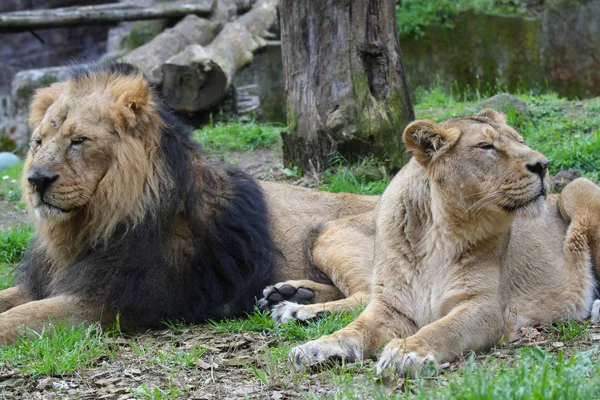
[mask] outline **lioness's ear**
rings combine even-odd
[[[120,110],[129,127],[135,126],[138,118],[147,112],[147,107],[149,103],[150,89],[149,85],[141,73],[134,76],[127,76],[120,79],[113,85],[113,95],[116,101],[117,108]]]
[[[36,90],[30,104],[28,122],[31,129],[37,128],[41,122],[47,110],[58,98],[66,86],[66,83],[62,82],[58,83],[55,83],[48,87],[42,88]]]
[[[407,150],[413,153],[413,155],[423,166],[427,167],[431,161],[433,157],[443,149],[456,141],[459,136],[459,131],[455,129],[445,129],[434,122],[429,120],[417,120],[408,125],[404,132],[403,138]]]
[[[478,116],[485,117],[490,119],[493,121],[506,124],[507,120],[506,116],[502,113],[492,109],[488,108],[482,110],[476,115]]]

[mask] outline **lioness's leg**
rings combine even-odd
[[[280,283],[276,285],[295,294],[289,286],[305,293],[307,289],[314,292],[315,296],[309,301],[297,301],[292,298],[275,294],[267,288],[261,304],[270,309],[276,322],[286,322],[293,319],[307,320],[315,317],[324,312],[338,312],[369,303],[370,294],[370,285],[372,272],[374,233],[372,212],[364,214],[330,222],[324,228],[315,241],[312,251],[312,259],[315,266],[322,272],[329,277],[335,286],[319,284],[311,281],[291,281]],[[269,295],[273,295],[277,301],[266,301]],[[305,286],[299,282],[306,282]]]
[[[292,349],[291,355],[296,368],[301,369],[332,361],[340,361],[351,362],[360,361],[371,355],[383,344],[395,337],[405,337],[417,332],[416,324],[379,296],[371,301],[363,313],[354,321],[344,328],[334,333],[309,342]]]
[[[591,269],[591,263],[595,268],[598,276],[600,276],[600,188],[592,182],[583,178],[579,178],[567,185],[560,195],[558,203],[561,214],[569,223],[563,249],[566,264],[569,269],[570,277],[569,281],[565,283],[565,290],[574,293],[573,298],[588,300],[592,295],[590,290],[594,287],[588,283],[594,279]],[[593,321],[600,321],[600,300],[596,300],[593,305],[591,315]],[[591,293],[579,293],[585,290]]]
[[[52,298],[36,301],[29,302],[15,307],[5,312],[0,314],[0,344],[8,344],[14,341],[23,330],[27,328],[38,331],[53,321],[58,322],[65,320],[72,324],[101,322],[107,323],[112,321],[115,316],[110,313],[103,313],[101,307],[80,300],[72,296],[58,296]]]
[[[27,297],[19,286],[16,286],[0,291],[0,313],[2,313],[17,306],[25,303],[31,300],[31,299]]]
[[[451,312],[442,318],[422,328],[415,334],[405,339],[396,338],[386,345],[377,364],[377,373],[418,374],[427,363],[441,363],[453,360],[466,352],[473,351],[491,346],[501,338],[503,331],[503,313],[498,301],[480,301],[473,299],[458,306]]]

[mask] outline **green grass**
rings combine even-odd
[[[552,331],[553,335],[557,341],[564,342],[568,343],[574,341],[583,337],[589,325],[589,321],[584,322],[582,323],[568,319],[567,320],[557,321],[552,327]]]
[[[210,321],[210,326],[215,332],[222,333],[231,333],[249,331],[267,333],[273,333],[282,339],[291,342],[303,342],[315,339],[324,335],[332,333],[344,327],[352,321],[362,312],[361,307],[346,313],[335,313],[327,314],[313,321],[303,322],[293,321],[276,327],[268,312],[255,308],[255,310],[245,318],[226,319],[218,321]]]
[[[33,235],[33,227],[29,225],[14,225],[14,226],[0,230],[0,264],[17,264],[22,260],[29,247],[31,239]]]
[[[17,339],[16,343],[0,348],[0,364],[10,369],[15,369],[25,375],[65,375],[86,367],[90,367],[100,360],[114,357],[114,350],[109,341],[105,340],[108,334],[95,325],[86,327],[82,325],[76,326],[70,326],[66,323],[58,323],[47,326],[40,333],[32,332]]]
[[[345,192],[366,195],[381,195],[389,183],[390,178],[382,167],[378,166],[376,160],[366,159],[356,164],[351,165],[344,161],[339,159],[333,162],[338,165],[328,170],[323,174],[321,184],[318,189],[336,193]]]
[[[195,135],[198,141],[204,146],[211,150],[219,152],[231,150],[249,151],[272,146],[280,138],[280,127],[275,125],[261,124],[253,122],[249,123],[233,122],[228,123],[220,123],[208,125],[200,129],[196,130]]]
[[[21,199],[20,179],[22,172],[23,167],[23,163],[18,163],[18,164],[0,171],[0,198],[8,201],[13,202],[19,203]],[[24,209],[24,204],[20,207]]]
[[[157,400],[167,400],[171,399],[180,398],[184,395],[184,391],[180,388],[171,384],[169,386],[165,391],[157,387],[149,387],[145,384],[143,384],[130,392],[140,399]]]
[[[152,364],[159,364],[163,367],[176,370],[180,368],[192,368],[196,367],[198,361],[206,351],[205,347],[199,345],[195,345],[190,347],[180,347],[176,342],[170,342],[157,348],[155,343],[147,342],[141,343],[131,343],[132,350],[139,356],[145,359]]]

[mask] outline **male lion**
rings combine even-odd
[[[531,323],[551,323],[555,318],[567,317],[579,320],[589,317],[596,288],[593,266],[600,266],[600,188],[588,180],[579,179],[568,185],[560,195],[547,196],[547,159],[541,154],[525,146],[520,135],[506,124],[505,116],[491,110],[485,110],[477,116],[449,119],[439,124],[429,121],[415,121],[404,132],[405,145],[413,154],[413,159],[398,173],[382,196],[375,210],[376,235],[375,240],[373,293],[368,306],[358,319],[340,331],[294,348],[292,354],[295,364],[300,368],[332,360],[356,361],[368,356],[387,342],[377,364],[377,373],[417,373],[428,363],[441,363],[452,360],[466,352],[491,346],[515,333],[516,328]],[[593,313],[597,319],[598,305],[596,301]]]
[[[35,218],[35,236],[30,250],[18,268],[16,286],[0,292],[0,343],[12,342],[22,327],[39,329],[50,320],[65,319],[72,323],[89,322],[111,323],[119,312],[124,326],[157,327],[166,319],[195,322],[244,314],[251,309],[264,286],[282,280],[294,280],[271,288],[263,305],[286,299],[302,302],[338,300],[332,307],[351,305],[369,297],[369,279],[357,279],[368,274],[372,252],[371,246],[341,266],[329,248],[357,253],[365,233],[352,227],[352,218],[334,223],[347,228],[326,237],[327,246],[313,246],[313,241],[327,232],[326,222],[373,211],[377,198],[372,197],[327,193],[267,182],[261,186],[241,171],[207,164],[197,144],[189,137],[189,130],[172,117],[139,71],[126,63],[76,67],[68,80],[37,91],[31,104],[30,123],[33,133],[22,181],[24,195]],[[337,289],[328,276],[342,288]]]

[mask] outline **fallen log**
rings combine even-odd
[[[265,45],[265,39],[268,29],[275,21],[277,17],[277,6],[280,0],[258,0],[252,9],[238,19],[225,25],[223,29],[209,45],[204,47],[197,44],[189,45],[180,53],[167,60],[162,67],[163,77],[162,90],[164,98],[174,108],[179,111],[193,112],[206,110],[218,104],[225,96],[238,69],[252,61],[254,51]]]
[[[216,35],[219,24],[193,15],[188,15],[172,28],[166,30],[158,35],[149,42],[141,46],[122,57],[122,61],[130,63],[141,69],[152,84],[160,87],[163,77],[161,66],[168,59],[185,49],[186,46],[194,43],[205,45],[211,42]]]
[[[108,24],[126,21],[165,18],[180,18],[186,15],[191,14],[202,16],[210,16],[216,6],[216,0],[196,0],[194,1],[183,1],[168,3],[157,3],[150,6],[143,6],[133,1],[121,3],[76,7],[70,7],[9,12],[0,14],[0,33],[26,31],[37,29],[53,28],[77,25]]]

